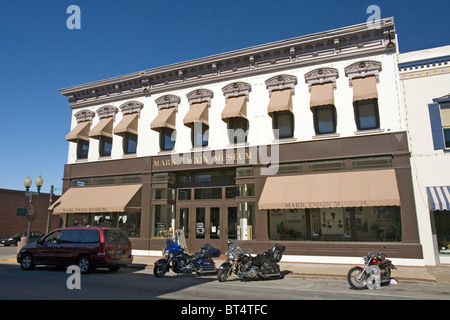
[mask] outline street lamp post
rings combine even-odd
[[[32,181],[28,175],[26,179],[24,180],[24,184],[26,191],[25,196],[29,198],[29,204],[30,204],[29,208],[27,212],[28,225],[27,234],[27,244],[30,236],[31,221],[35,220],[36,215],[35,208],[34,210],[33,203],[33,197],[38,197],[40,194],[40,190],[43,184],[43,180],[40,174],[37,179],[36,177],[35,183],[37,188],[37,192],[30,191],[30,188],[32,184]]]

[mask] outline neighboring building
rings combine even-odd
[[[225,251],[227,239],[240,239],[255,252],[265,250],[276,241],[287,246],[284,260],[324,262],[358,262],[368,250],[387,246],[386,252],[396,263],[423,265],[423,254],[419,236],[412,182],[405,113],[398,74],[396,33],[393,18],[380,20],[380,29],[362,24],[262,45],[152,69],[60,90],[68,99],[73,112],[71,129],[66,138],[70,143],[63,181],[64,195],[51,209],[63,218],[65,226],[80,225],[104,225],[122,227],[132,239],[135,254],[158,254],[175,230],[183,230],[189,251],[194,251],[207,242]]]
[[[0,189],[0,218],[2,222],[0,225],[0,238],[10,237],[18,233],[27,231],[28,226],[27,211],[30,206],[29,198],[25,196],[25,188],[23,191],[3,189]],[[47,229],[48,215],[48,209],[50,202],[50,194],[46,193],[40,193],[39,197],[33,197],[33,206],[35,210],[36,218],[31,223],[31,231],[38,231],[45,234]],[[55,215],[50,216],[50,223],[49,230],[51,230],[59,227],[59,216]],[[52,198],[53,202],[59,199],[60,196],[53,195]]]
[[[404,91],[404,97],[407,111],[408,127],[410,142],[413,182],[414,186],[420,238],[423,246],[425,264],[432,265],[443,263],[450,263],[450,117],[450,46],[406,53],[399,56],[399,69]]]

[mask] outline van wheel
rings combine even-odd
[[[86,256],[82,256],[78,259],[77,266],[79,267],[80,271],[82,274],[86,274],[90,272],[91,270],[91,264],[90,259]]]
[[[33,258],[31,254],[28,253],[24,255],[21,260],[21,266],[22,270],[32,270],[35,266],[34,261],[33,263]]]

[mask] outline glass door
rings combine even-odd
[[[220,206],[205,206],[199,207],[200,206],[192,208],[191,219],[194,222],[191,226],[191,246],[190,251],[193,252],[198,251],[202,245],[208,243],[217,248],[222,249],[222,237],[221,229],[222,219]]]

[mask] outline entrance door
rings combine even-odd
[[[220,249],[222,245],[222,241],[221,226],[222,223],[221,218],[221,210],[220,206],[204,206],[200,207],[198,206],[193,208],[191,216],[194,225],[192,227],[191,234],[192,240],[191,238],[192,252],[199,250],[201,246],[209,242],[212,246]]]

